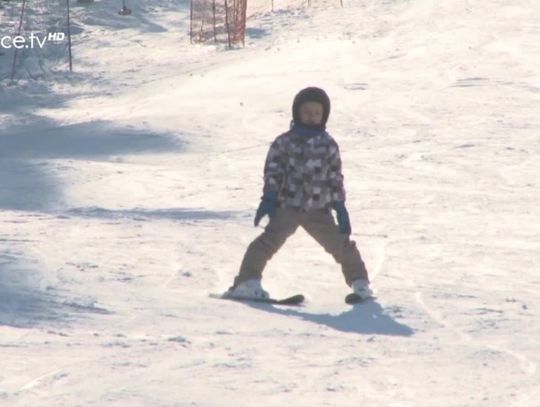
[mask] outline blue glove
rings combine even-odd
[[[259,226],[258,225],[263,216],[267,215],[270,217],[272,217],[275,211],[278,201],[278,196],[277,192],[268,192],[263,195],[255,216],[254,223],[255,226]]]
[[[340,231],[342,234],[351,235],[351,227],[349,215],[347,210],[343,201],[339,201],[331,205],[336,212],[337,216],[337,220]]]

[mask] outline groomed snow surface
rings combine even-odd
[[[72,5],[74,73],[69,76],[66,63],[43,52],[19,67],[15,83],[10,83],[11,52],[2,51],[0,93],[0,404],[4,406],[513,406],[540,407],[540,210],[540,3],[536,0],[353,0],[309,8],[276,2],[274,11],[262,2],[250,6],[246,47],[228,50],[224,44],[190,45],[188,1],[128,1],[132,16],[118,16],[119,2],[102,0],[88,6]],[[311,84],[325,88],[333,101],[328,129],[341,146],[353,233],[370,273],[377,300],[351,308],[343,302],[348,289],[334,260],[300,229],[268,264],[262,283],[275,297],[303,292],[308,300],[302,308],[242,304],[208,297],[229,287],[247,246],[262,230],[251,223],[261,194],[263,161],[271,141],[289,126],[291,101],[298,90]]]

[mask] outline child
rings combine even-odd
[[[293,119],[290,130],[276,138],[269,150],[265,163],[263,197],[255,215],[254,225],[258,225],[263,216],[268,215],[270,219],[265,231],[250,244],[245,254],[238,274],[226,295],[237,298],[268,298],[269,294],[261,286],[262,273],[266,264],[291,235],[301,226],[340,264],[347,284],[352,287],[353,291],[364,299],[372,295],[366,268],[354,241],[350,241],[351,227],[349,217],[345,204],[345,194],[339,149],[337,143],[325,130],[330,111],[330,101],[324,90],[314,87],[309,87],[300,91],[294,99],[292,109]],[[336,210],[337,226],[331,213],[331,209]]]

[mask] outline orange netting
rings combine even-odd
[[[246,14],[247,0],[191,0],[190,35],[192,42],[205,42],[210,41],[227,43],[230,45],[240,43],[244,43],[246,20]]]

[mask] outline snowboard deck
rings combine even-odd
[[[222,299],[235,301],[242,302],[249,302],[278,305],[297,306],[301,305],[305,301],[305,296],[301,294],[298,294],[283,298],[278,299],[276,298],[265,298],[267,299],[259,298],[237,298],[225,295],[226,294],[210,294],[210,297],[218,299]]]
[[[368,298],[363,298],[358,295],[355,293],[349,293],[345,298],[345,302],[350,305],[360,304],[361,303],[369,301],[374,299],[376,298],[372,296]]]

